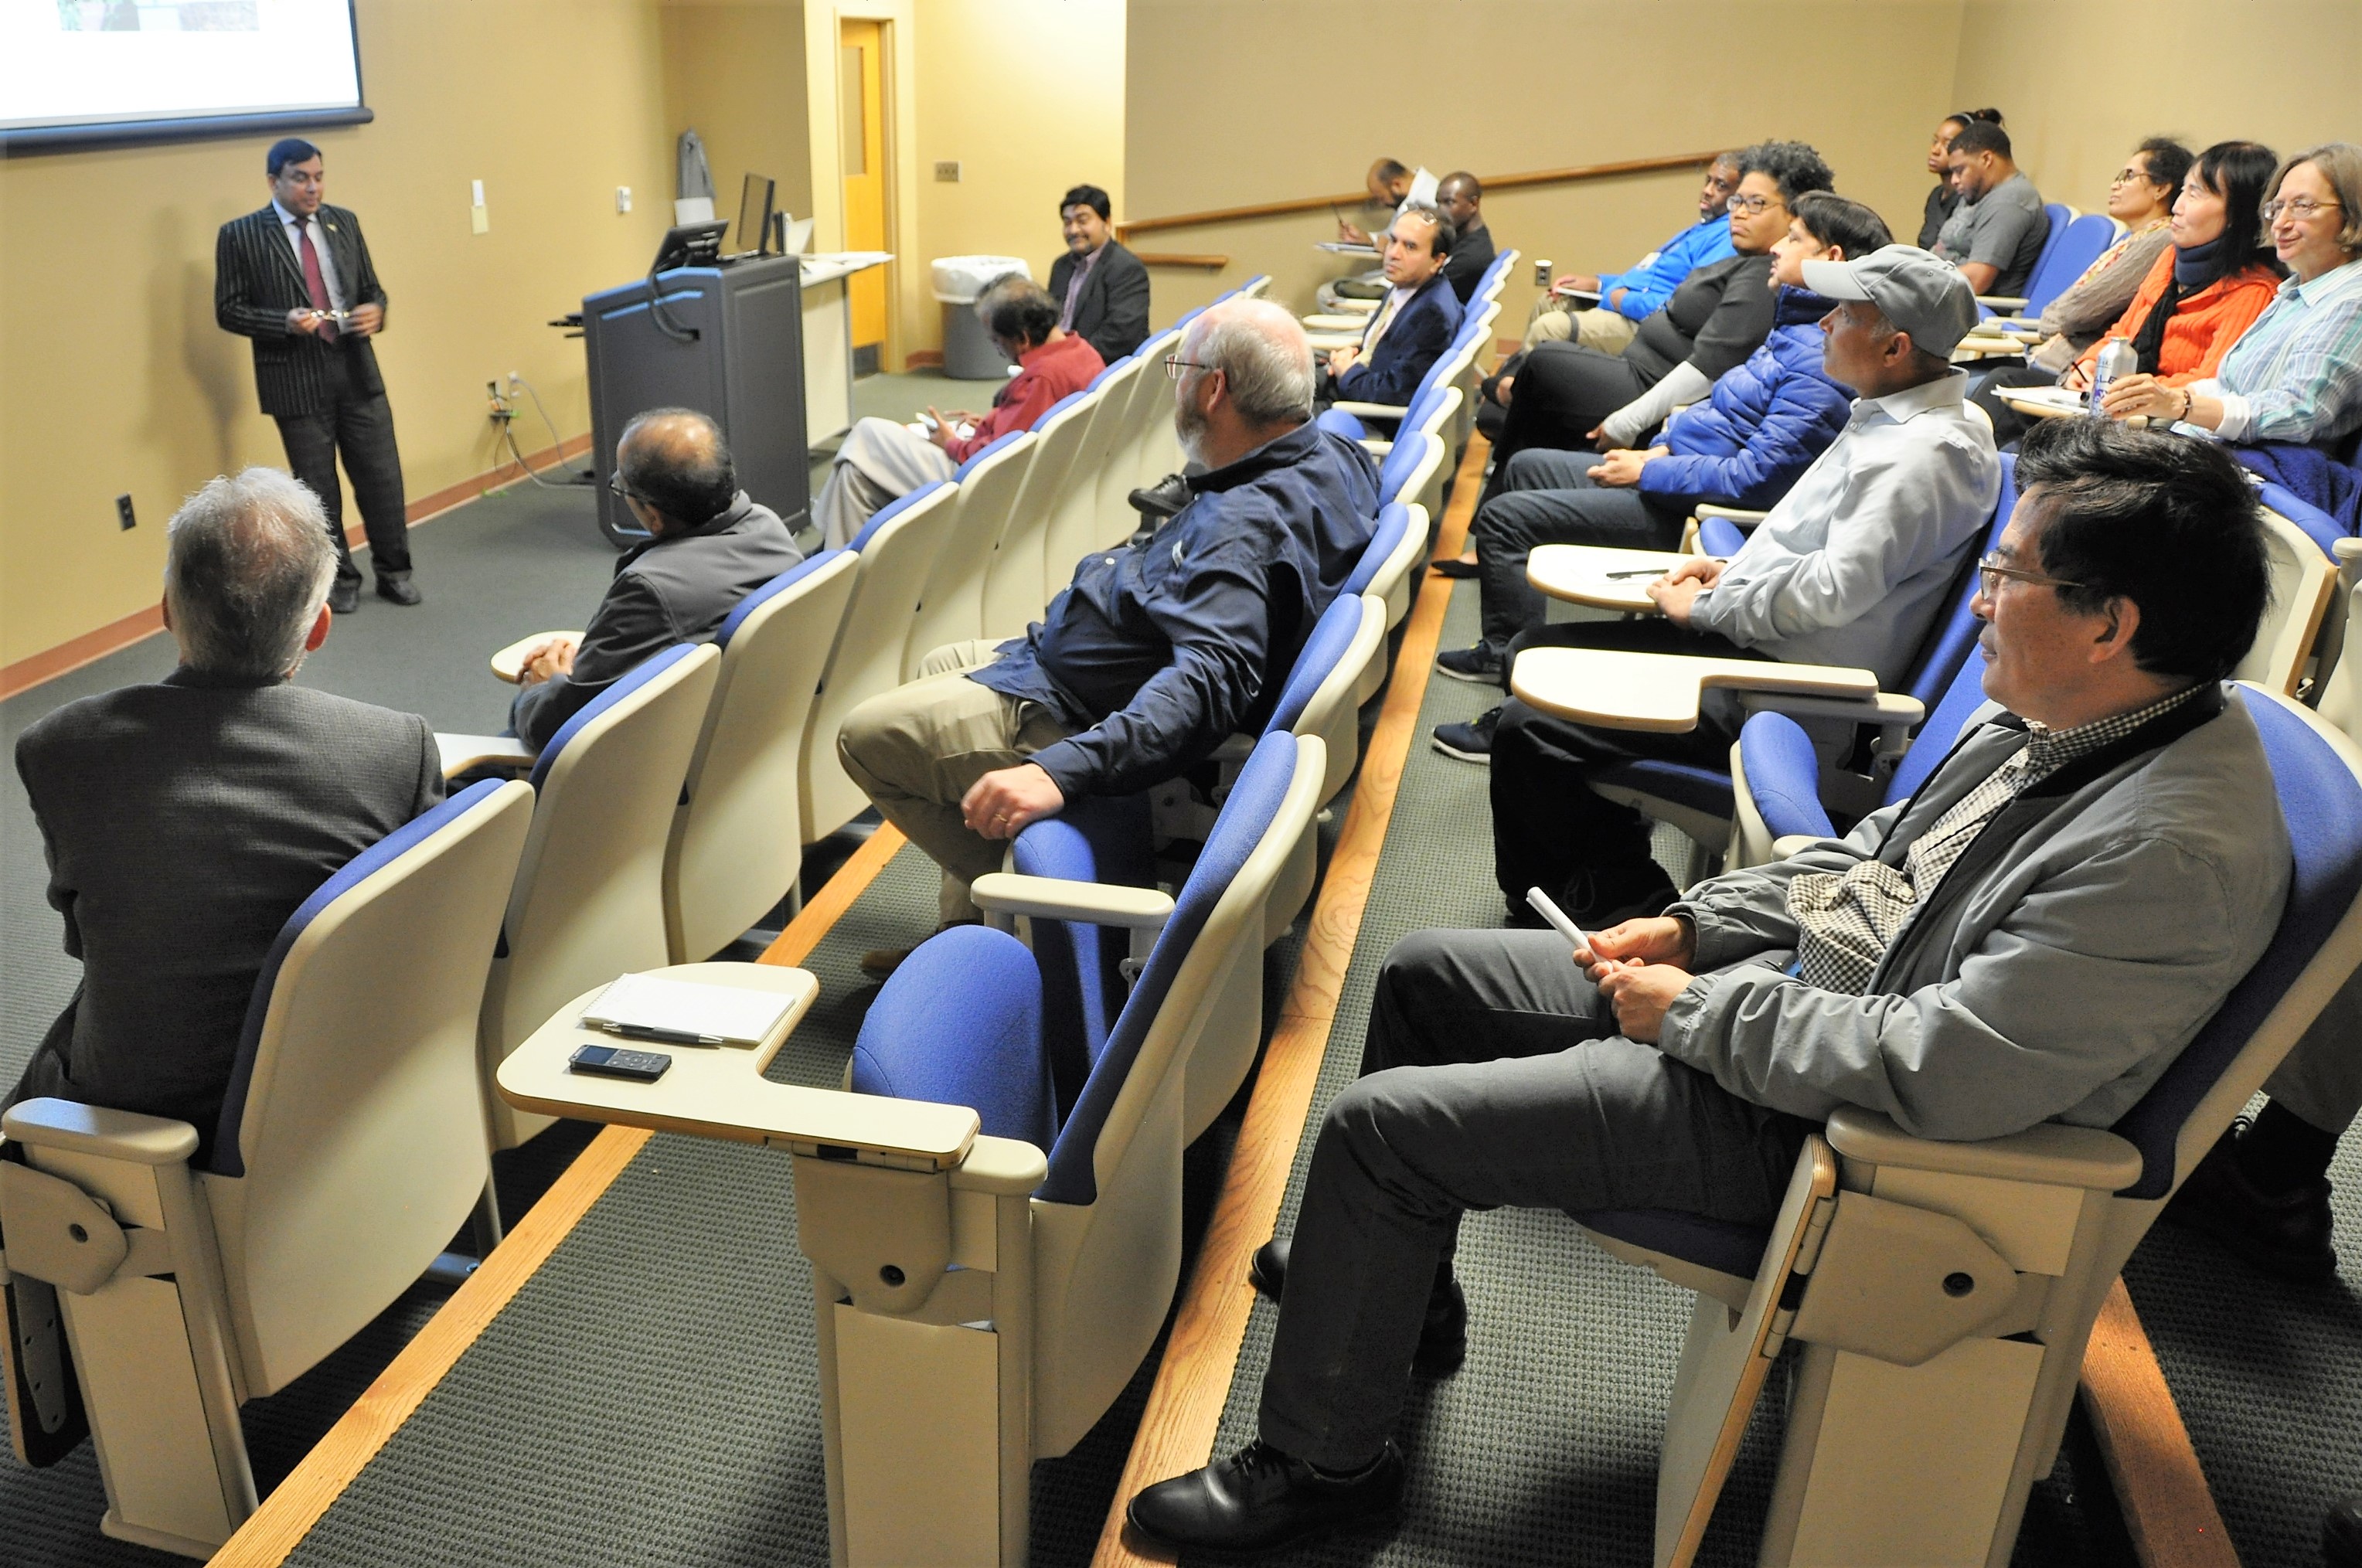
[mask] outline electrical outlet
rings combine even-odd
[[[1552,262],[1548,259],[1537,259],[1533,264],[1533,275],[1535,286],[1547,288],[1551,281],[1551,271]]]
[[[133,498],[127,492],[116,498],[116,507],[121,530],[129,530],[137,526]]]
[[[962,163],[958,160],[937,160],[933,165],[935,181],[939,182],[960,182],[962,178]]]
[[[471,206],[470,213],[471,233],[477,235],[486,234],[489,229],[489,218],[485,199],[484,183],[481,179],[473,179],[471,182]]]
[[[631,187],[624,185],[615,187],[615,209],[618,214],[629,214],[633,208],[633,195]]]

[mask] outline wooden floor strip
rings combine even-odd
[[[1207,1463],[1230,1391],[1253,1300],[1246,1276],[1251,1254],[1272,1231],[1297,1153],[1424,697],[1451,589],[1451,580],[1429,574],[1409,617],[1381,715],[1361,766],[1350,810],[1324,877],[1297,972],[1260,1069],[1228,1170],[1095,1554],[1095,1568],[1172,1562],[1175,1557],[1125,1534],[1122,1510],[1139,1488]],[[1473,438],[1459,471],[1435,547],[1438,560],[1459,555],[1482,483],[1487,443]]]
[[[613,1182],[651,1135],[643,1130],[610,1126],[600,1134],[515,1226],[493,1253],[457,1291],[212,1560],[215,1568],[276,1568]],[[808,955],[905,841],[892,826],[882,826],[837,871],[766,951],[760,961],[790,966]]]
[[[2197,1457],[2139,1318],[2121,1279],[2115,1281],[2094,1325],[2082,1366],[2081,1395],[2142,1568],[2237,1568],[2239,1559],[2214,1504]]]

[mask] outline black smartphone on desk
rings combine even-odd
[[[587,1043],[578,1047],[568,1057],[570,1070],[650,1083],[662,1078],[673,1061],[668,1054],[634,1050]]]

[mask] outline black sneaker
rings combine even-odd
[[[1466,1359],[1468,1310],[1462,1289],[1454,1278],[1444,1292],[1431,1293],[1411,1363],[1414,1373],[1445,1377],[1457,1371]],[[1252,1254],[1249,1280],[1254,1290],[1276,1303],[1283,1299],[1291,1246],[1290,1240],[1274,1237]]]
[[[376,580],[376,593],[381,598],[400,606],[414,607],[423,603],[423,595],[411,580],[407,572],[396,575],[381,575]]]
[[[1489,766],[1491,748],[1501,709],[1496,706],[1470,723],[1440,724],[1432,733],[1432,744],[1435,749],[1448,756],[1483,766]]]
[[[1442,674],[1462,681],[1496,686],[1502,684],[1506,661],[1485,643],[1480,643],[1466,648],[1444,651],[1436,656],[1436,668]]]
[[[1131,1500],[1125,1515],[1131,1527],[1153,1540],[1170,1547],[1230,1551],[1265,1551],[1342,1526],[1391,1513],[1400,1502],[1406,1468],[1399,1452],[1390,1441],[1362,1471],[1342,1474],[1325,1473],[1258,1440],[1231,1457],[1188,1474],[1144,1488]]]
[[[2331,1277],[2336,1271],[2329,1182],[2318,1178],[2290,1192],[2272,1193],[2258,1187],[2239,1164],[2235,1145],[2251,1121],[2242,1116],[2192,1171],[2163,1211],[2162,1218],[2202,1231],[2268,1275],[2296,1283],[2316,1283]]]

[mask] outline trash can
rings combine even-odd
[[[934,294],[943,304],[944,374],[953,379],[1006,381],[1010,368],[1008,359],[994,344],[972,307],[988,284],[1010,272],[1032,278],[1025,259],[1008,256],[974,255],[936,259],[933,263]]]

